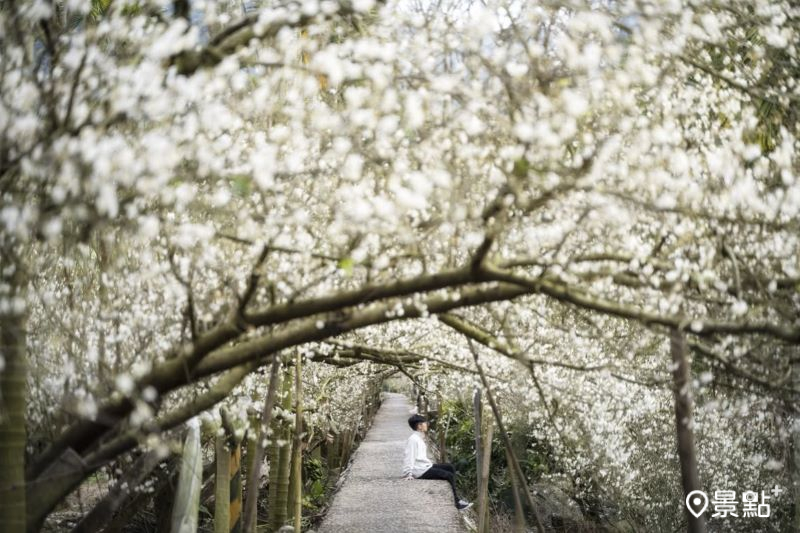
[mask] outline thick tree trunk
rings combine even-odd
[[[793,531],[800,531],[800,426],[800,422],[796,421],[792,424],[791,435],[791,461],[792,465],[791,474],[791,482],[793,514]]]
[[[789,445],[789,475],[792,514],[792,531],[800,531],[800,417],[791,399],[787,397],[785,409],[789,417],[790,438]],[[792,377],[791,382],[793,390],[800,390],[800,363],[797,362],[792,365]],[[794,346],[790,353],[793,357],[793,361],[800,361],[800,347]]]
[[[687,358],[687,349],[684,334],[677,329],[673,329],[670,334],[670,344],[673,366],[673,389],[675,405],[677,444],[680,463],[684,501],[691,491],[702,490],[698,471],[693,430],[693,410],[691,388],[691,380]],[[695,517],[684,504],[683,508],[688,521],[688,533],[704,533],[706,530],[704,516]]]
[[[0,359],[0,424],[0,531],[26,531],[25,450],[26,440],[27,365],[26,342],[26,330],[27,312],[25,298],[26,277],[19,262],[14,263],[0,259],[0,276],[8,291],[0,293]]]

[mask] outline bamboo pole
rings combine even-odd
[[[478,489],[479,500],[483,500],[483,511],[479,510],[479,524],[478,533],[490,533],[489,516],[489,508],[488,487],[492,446],[493,432],[494,425],[491,419],[484,419],[484,425],[483,448],[481,452],[483,456],[481,464],[482,467]]]
[[[241,471],[241,444],[240,440],[236,438],[236,432],[227,410],[223,406],[220,410],[222,423],[227,440],[227,445],[230,452],[227,472],[223,474],[224,478],[228,485],[227,495],[228,507],[228,515],[227,526],[229,531],[233,533],[241,533],[242,490]],[[225,521],[219,526],[224,528]]]
[[[259,434],[258,429],[260,418],[256,409],[251,405],[248,409],[248,430],[246,435],[245,450],[245,459],[242,466],[242,476],[244,480],[244,484],[249,488],[252,477],[252,473],[255,466],[256,450]],[[244,526],[243,531],[246,533],[252,533],[254,532]],[[260,402],[258,397],[253,398],[254,403]]]
[[[474,411],[476,463],[477,491],[478,495],[477,500],[478,528],[477,533],[488,532],[488,480],[492,433],[493,426],[490,420],[485,420],[483,416],[483,407],[480,388],[476,387],[473,395]]]
[[[515,470],[512,466],[513,462],[514,462],[510,452],[510,448],[506,447],[505,451],[507,462],[509,469],[509,475],[512,485],[512,492],[515,511],[513,525],[514,533],[525,533],[525,518],[520,493],[519,480]]]
[[[476,464],[476,486],[478,487],[477,510],[479,516],[481,516],[485,503],[481,500],[482,495],[480,491],[483,455],[482,452],[483,448],[482,441],[482,414],[481,391],[479,387],[475,387],[473,394],[473,406],[474,428],[475,442]],[[480,529],[477,531],[480,533]]]
[[[281,437],[281,419],[273,419],[271,423],[271,438],[268,444],[267,452],[269,473],[267,503],[268,501],[268,530],[272,531],[276,509],[279,466],[279,461],[280,447],[278,441]]]
[[[266,432],[270,425],[277,390],[280,380],[279,368],[281,364],[277,356],[273,361],[271,366],[268,390],[264,406],[259,422],[252,429],[257,436],[253,459],[251,465],[250,474],[247,480],[247,499],[245,503],[243,522],[243,528],[245,532],[255,532],[257,523],[257,505],[259,490],[259,484],[263,463],[267,435]]]
[[[500,412],[497,406],[487,379],[483,370],[478,361],[478,354],[472,343],[469,339],[469,346],[472,352],[475,364],[484,388],[487,394],[487,399],[489,403],[494,417],[504,442],[509,463],[518,482],[520,484],[532,513],[534,515],[536,528],[539,533],[544,533],[544,529],[534,503],[523,472],[520,466],[512,447],[511,442],[505,429]]]
[[[200,425],[195,419],[190,425],[184,446],[178,485],[172,514],[171,527],[171,533],[195,533],[197,528],[199,509],[199,498],[202,481],[202,460],[200,444]]]
[[[230,480],[229,503],[230,514],[229,519],[229,526],[231,533],[241,533],[242,521],[242,487],[241,464],[241,443],[238,441],[231,455],[231,459],[229,465],[229,476]]]
[[[292,475],[294,492],[294,508],[292,511],[295,533],[301,533],[302,505],[302,436],[303,413],[302,380],[302,354],[298,351],[296,358],[295,371],[295,425],[292,464]]]
[[[270,504],[270,530],[275,531],[285,524],[287,517],[288,495],[288,489],[290,474],[290,453],[291,449],[290,442],[291,435],[288,421],[282,419],[280,438],[284,443],[280,448],[278,452],[276,488],[275,500],[274,505]],[[292,406],[292,382],[290,373],[286,370],[286,374],[283,379],[284,389],[284,395],[282,403],[282,407],[284,411],[289,411]]]
[[[231,452],[228,446],[228,439],[223,428],[220,433],[215,438],[215,458],[216,462],[215,483],[215,500],[214,533],[229,533],[230,529],[230,472]]]
[[[475,386],[475,390],[472,394],[472,415],[474,419],[475,443],[475,472],[477,476],[477,486],[481,487],[481,476],[483,460],[483,455],[480,451],[484,449],[481,440],[481,390]],[[481,496],[478,492],[478,509],[481,510]]]

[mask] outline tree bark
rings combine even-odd
[[[793,513],[792,522],[793,526],[792,530],[796,531],[800,531],[800,428],[798,428],[798,422],[796,419],[792,425],[791,434],[791,490]]]
[[[670,346],[672,358],[673,374],[673,389],[675,405],[677,445],[680,464],[684,501],[683,509],[688,521],[688,533],[705,533],[706,529],[703,515],[696,517],[691,513],[685,504],[686,497],[693,491],[702,489],[699,477],[693,431],[693,409],[691,389],[691,378],[687,358],[687,352],[686,341],[683,333],[676,328],[670,331]]]
[[[800,531],[800,418],[791,397],[785,399],[785,407],[789,420],[789,475],[792,516],[792,531]],[[795,346],[791,348],[790,354],[795,362],[792,366],[792,374],[791,383],[794,390],[800,390],[800,347]]]
[[[0,315],[0,385],[0,531],[24,531],[26,527],[26,501],[25,466],[27,382],[27,364],[26,341],[27,337],[26,276],[20,261],[0,260],[0,278],[7,289],[6,294],[0,293],[0,301],[5,309]]]

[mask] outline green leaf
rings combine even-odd
[[[337,267],[344,271],[349,275],[351,275],[353,270],[354,264],[355,264],[352,258],[348,257],[343,257],[338,263]]]
[[[529,168],[529,163],[525,157],[522,157],[516,160],[515,160],[512,172],[513,172],[513,175],[519,178],[523,178],[527,177],[528,172]]]
[[[235,194],[239,196],[244,197],[249,195],[251,191],[251,180],[249,176],[245,175],[239,175],[233,177],[232,182],[232,188]]]
[[[310,496],[315,499],[320,497],[324,491],[324,485],[320,480],[316,480],[310,487]]]

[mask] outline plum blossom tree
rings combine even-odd
[[[466,339],[480,343],[485,368],[508,417],[538,422],[570,469],[616,496],[640,494],[639,511],[681,522],[677,452],[652,436],[672,431],[669,333],[680,332],[687,337],[689,384],[698,407],[682,426],[694,428],[701,476],[711,491],[728,482],[787,485],[798,502],[797,428],[800,259],[798,255],[798,10],[792,3],[737,0],[713,3],[455,1],[438,3],[360,0],[246,3],[184,2],[50,2],[31,0],[3,3],[0,72],[0,334],[0,525],[36,530],[57,504],[94,472],[138,448],[164,445],[178,426],[224,401],[243,412],[253,390],[267,390],[262,373],[280,353],[303,350],[309,399],[323,391],[330,400],[308,415],[311,424],[354,414],[353,384],[395,369],[451,392],[478,383]],[[743,415],[755,419],[745,427],[732,423]]]

